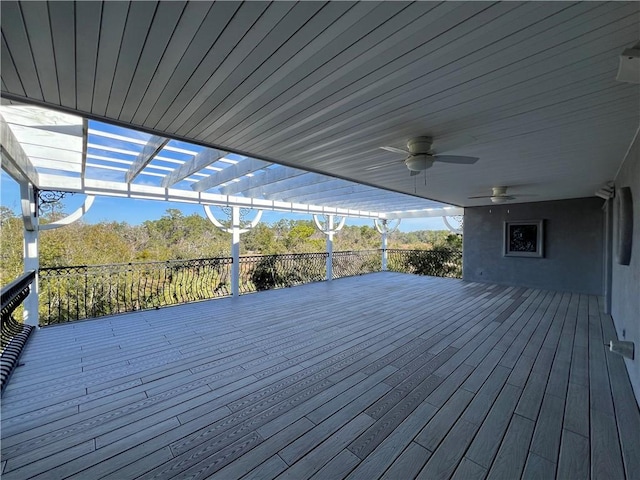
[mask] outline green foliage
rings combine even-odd
[[[461,251],[451,249],[444,246],[440,246],[430,250],[425,251],[419,250],[413,250],[405,252],[404,261],[404,271],[420,275],[447,277],[454,277],[459,278],[462,274]]]
[[[334,238],[334,251],[368,250],[381,248],[381,240],[380,235],[373,227],[365,226],[345,226]]]
[[[194,214],[186,216],[178,209],[168,209],[160,219],[147,221],[140,225],[133,226],[123,222],[105,222],[91,225],[78,222],[58,229],[42,231],[40,238],[40,262],[42,267],[102,264],[148,261],[160,261],[228,256],[230,252],[230,235],[219,230],[204,217]],[[268,255],[288,253],[303,253],[324,252],[326,241],[325,235],[318,231],[310,220],[289,220],[283,219],[271,225],[260,223],[252,230],[241,236],[241,254],[259,254]],[[23,239],[22,220],[6,207],[1,207],[0,213],[2,249],[1,253],[0,274],[4,285],[21,274],[23,269],[22,252]],[[461,237],[444,231],[419,231],[415,232],[395,232],[389,235],[389,248],[426,249],[445,247],[451,249],[462,249]],[[380,236],[372,226],[345,226],[334,238],[334,251],[376,250],[380,248]],[[44,223],[52,220],[55,215],[50,214],[40,219]]]
[[[250,277],[252,283],[256,291],[262,291],[276,288],[280,288],[312,282],[324,280],[325,276],[325,263],[324,256],[319,255],[315,256],[291,255],[269,255],[260,258],[251,272]]]
[[[437,231],[424,231],[402,232],[396,231],[389,236],[389,248],[422,249],[430,249],[439,246],[446,246],[450,248],[462,248],[462,237],[443,230]]]
[[[272,289],[279,285],[286,283],[286,278],[277,268],[277,257],[274,255],[269,255],[260,260],[251,274],[251,279],[257,291],[262,291]]]
[[[21,275],[24,269],[23,262],[23,229],[22,220],[15,215],[9,208],[2,206],[0,208],[0,281],[3,286],[9,283]]]

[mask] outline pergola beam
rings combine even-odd
[[[302,177],[299,182],[284,185],[273,192],[267,192],[265,198],[276,199],[274,198],[295,197],[305,194],[319,193],[330,194],[332,190],[343,187],[348,184],[343,180],[322,176],[315,174],[309,174],[309,178]]]
[[[222,170],[192,185],[192,189],[197,192],[202,192],[219,185],[233,180],[248,174],[262,169],[272,165],[271,163],[251,158],[247,158]]]
[[[335,188],[310,192],[299,195],[286,195],[282,197],[283,200],[301,202],[318,201],[316,200],[329,201],[332,199],[335,201],[341,201],[340,197],[347,196],[350,198],[358,198],[363,195],[371,196],[372,192],[372,188],[367,186],[344,184]]]
[[[382,217],[389,220],[393,219],[418,218],[438,217],[447,216],[455,216],[464,215],[464,208],[456,207],[444,207],[440,208],[434,208],[410,210],[402,212],[391,212],[382,214]]]
[[[2,115],[0,115],[0,150],[2,158],[2,169],[17,181],[18,183],[23,184],[31,183],[35,186],[39,186],[39,175],[31,161],[24,151],[22,147]]]
[[[322,202],[323,205],[332,206],[341,206],[346,203],[357,208],[373,208],[377,211],[393,211],[396,209],[408,210],[417,209],[425,209],[422,202],[416,201],[412,202],[383,195],[373,195],[365,193],[359,194],[345,195],[332,199],[327,199]],[[303,203],[313,203],[312,199],[305,199]],[[284,199],[288,201],[294,201],[291,199]]]
[[[163,179],[162,184],[163,188],[167,188],[212,164],[225,156],[227,152],[215,149],[204,149],[194,156],[194,158],[186,162]]]
[[[288,180],[308,174],[305,171],[288,167],[279,167],[266,170],[257,174],[252,177],[246,177],[237,182],[220,188],[220,192],[226,195],[231,195],[243,193],[247,196],[252,196],[257,191],[261,189],[265,191],[271,191],[275,188],[278,189],[277,185],[286,184]]]
[[[343,198],[328,199],[322,204],[329,205],[336,205],[341,204],[346,201],[351,205],[354,204],[360,205],[371,204],[380,204],[384,205],[384,209],[388,211],[397,208],[412,209],[412,207],[421,208],[421,204],[424,205],[424,203],[416,201],[412,202],[400,199],[400,200],[385,196],[378,196],[363,194],[356,194],[356,195],[341,197]]]
[[[125,180],[128,184],[135,179],[142,171],[155,157],[171,139],[155,135],[148,140],[143,149],[134,161],[125,175]]]
[[[94,195],[166,201],[184,203],[225,206],[237,206],[244,208],[260,209],[308,214],[326,214],[343,215],[362,218],[383,218],[379,212],[337,207],[329,207],[291,202],[230,196],[207,192],[197,192],[179,189],[167,189],[155,186],[132,183],[128,184],[104,180],[86,179],[83,184],[79,178],[72,178],[49,174],[42,174],[40,180],[43,189],[55,189],[73,192],[81,192],[90,195]],[[62,183],[63,179],[68,182]]]

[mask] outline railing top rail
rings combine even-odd
[[[308,257],[325,257],[329,254],[325,252],[307,252],[305,253],[288,253],[266,254],[244,255],[240,255],[240,259],[258,258],[277,257],[297,258]]]
[[[69,269],[119,267],[140,266],[181,265],[195,262],[212,261],[217,261],[223,263],[232,263],[232,257],[225,256],[223,257],[213,257],[188,259],[142,262],[133,262],[106,264],[80,265],[41,267],[39,271],[56,271]],[[257,254],[251,255],[242,255],[240,259],[258,258],[278,256],[297,257],[311,256],[318,257],[327,257],[329,253],[323,252],[306,252],[304,253]],[[332,255],[370,254],[379,252],[383,249],[368,249],[366,250],[356,250],[334,251]],[[432,252],[437,253],[444,250],[405,249],[391,248],[386,248],[387,252]],[[445,251],[457,252],[461,252],[461,249],[448,249]]]
[[[219,261],[231,263],[233,257],[211,257],[207,258],[188,259],[178,260],[155,261],[145,262],[132,262],[124,263],[104,264],[82,265],[57,266],[51,267],[41,267],[39,271],[53,271],[74,268],[94,268],[117,267],[139,266],[152,265],[164,265],[181,264],[193,262],[212,261]]]
[[[337,251],[332,252],[335,254],[353,254],[374,253],[378,253],[383,249],[368,249],[364,250],[355,250]]]
[[[28,285],[32,283],[35,278],[36,272],[32,270],[27,272],[2,288],[0,298],[1,296],[1,307],[3,311],[7,306],[18,293],[25,289]]]
[[[428,249],[430,250],[424,249],[408,249],[392,248],[388,248],[387,251],[390,252],[423,252],[428,253],[451,252],[455,252],[462,253],[462,250],[458,248],[444,248]]]

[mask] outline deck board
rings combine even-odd
[[[610,354],[604,343],[616,335],[610,316],[603,314],[601,300],[593,296],[474,283],[386,272],[231,298],[190,304],[44,328],[34,333],[2,398],[2,475],[5,480],[31,478],[166,478],[183,477],[224,479],[459,478],[632,478],[640,467],[640,414],[621,358]]]

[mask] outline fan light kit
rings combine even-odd
[[[426,154],[419,154],[415,155],[411,155],[405,160],[405,164],[410,171],[415,172],[419,172],[425,170],[429,168],[433,165],[434,161],[434,157],[430,155]]]

